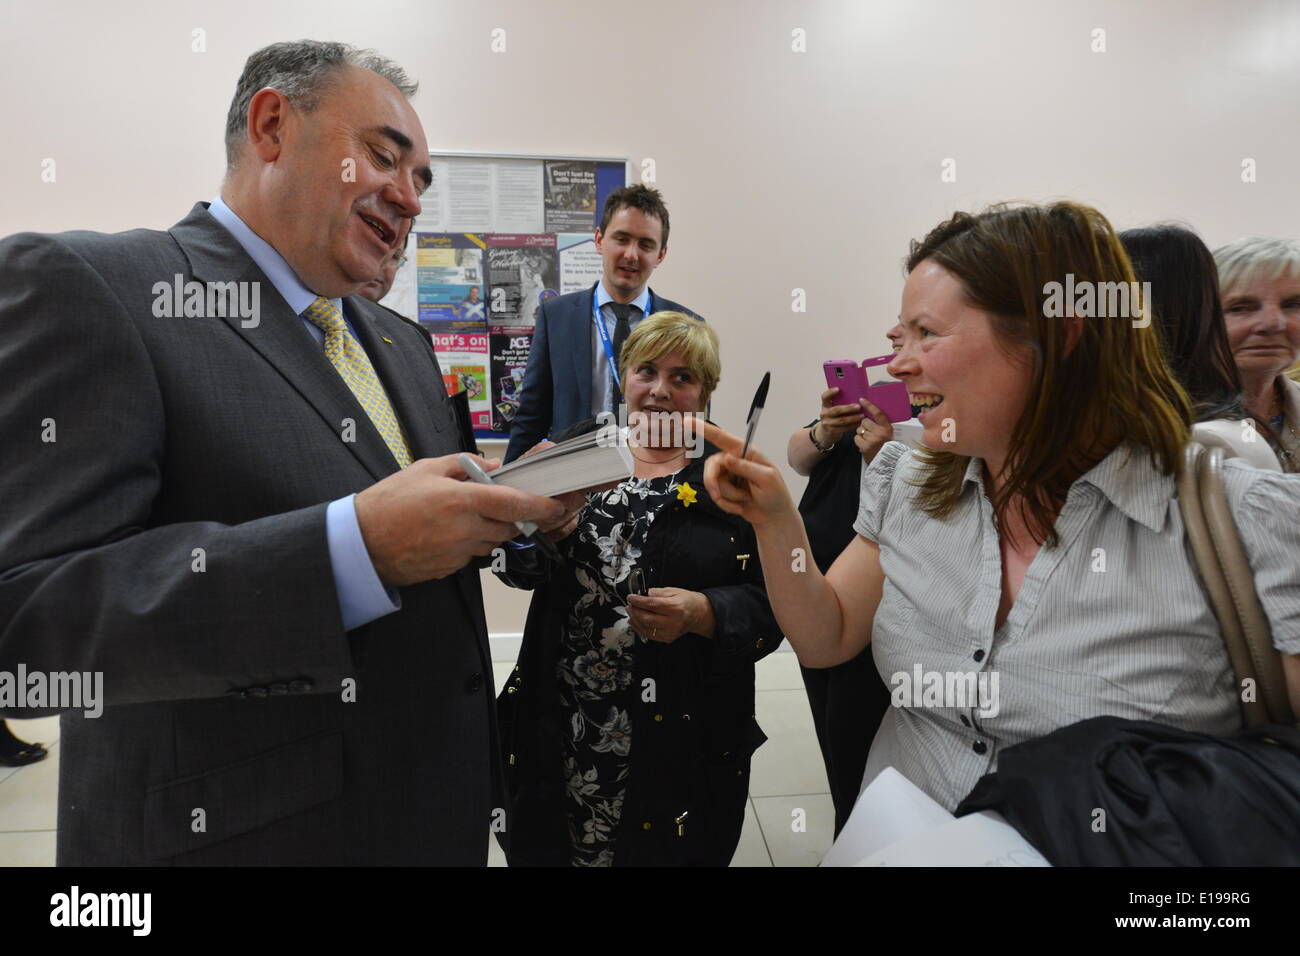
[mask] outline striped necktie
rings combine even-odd
[[[411,463],[412,457],[395,412],[380,380],[368,356],[348,327],[341,313],[328,298],[318,297],[302,316],[324,332],[324,348],[326,356],[349,387],[385,441],[400,467],[405,468]]]

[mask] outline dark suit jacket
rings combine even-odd
[[[327,547],[325,505],[397,471],[396,462],[362,409],[303,324],[229,233],[200,204],[168,232],[21,234],[0,242],[0,379],[7,384],[0,433],[7,454],[0,477],[0,670],[103,671],[106,708],[97,720],[66,711],[62,719],[58,859],[61,864],[483,864],[498,772],[490,659],[477,570],[401,590],[402,610],[345,634]],[[461,443],[431,344],[418,327],[355,295],[344,306],[387,389],[416,458],[454,453]],[[260,323],[246,330],[238,317],[155,317],[153,285],[183,279],[261,282]],[[56,422],[56,442],[40,441],[44,419]],[[344,418],[356,422],[355,442],[341,441]],[[355,702],[344,702],[342,688],[355,681]]]
[[[596,286],[545,301],[539,310],[518,407],[504,461],[508,463],[548,436],[591,417],[593,361],[593,306]],[[694,312],[649,290],[649,314],[666,311]],[[598,357],[602,367],[606,366],[606,357],[602,354]]]

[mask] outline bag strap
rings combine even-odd
[[[1201,462],[1198,479],[1201,505],[1214,547],[1240,621],[1245,645],[1257,681],[1258,701],[1263,705],[1271,723],[1294,724],[1295,718],[1291,711],[1280,653],[1273,646],[1269,621],[1258,597],[1251,569],[1229,507],[1223,480],[1223,449],[1208,449]]]
[[[1218,623],[1239,689],[1247,678],[1253,682],[1256,692],[1254,701],[1240,701],[1245,726],[1273,723],[1294,723],[1279,654],[1272,646],[1269,623],[1256,594],[1253,577],[1228,506],[1222,479],[1222,450],[1217,448],[1208,451],[1197,442],[1189,442],[1184,451],[1183,465],[1178,480],[1178,499],[1187,539]]]

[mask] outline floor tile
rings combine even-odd
[[[792,652],[777,651],[760,660],[756,666],[756,690],[803,690],[804,686],[797,656]]]
[[[507,865],[504,854],[501,849],[495,836],[489,833],[488,860],[487,867],[506,867]]]
[[[833,842],[834,826],[834,808],[830,793],[775,797],[756,797],[753,801],[762,831],[775,866],[800,867],[817,867]]]
[[[505,682],[512,672],[514,667],[513,663],[501,662],[493,661],[494,688],[495,693],[499,694],[504,686]]]
[[[823,759],[817,743],[811,715],[804,690],[769,690],[756,693],[757,720],[769,739],[754,755],[749,793],[754,797],[829,792]]]
[[[54,830],[57,822],[58,768],[59,747],[55,745],[50,748],[50,755],[40,762],[19,768],[0,782],[0,832]]]
[[[24,741],[44,743],[47,748],[58,742],[60,735],[60,720],[58,715],[28,720],[4,719],[12,733]]]
[[[772,863],[752,800],[746,800],[745,818],[740,841],[730,864],[731,867],[772,867]]]
[[[0,832],[0,867],[51,867],[55,865],[56,853],[56,833],[52,830],[8,833]]]

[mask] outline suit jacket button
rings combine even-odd
[[[305,693],[310,691],[314,685],[309,679],[297,679],[289,683],[289,690],[293,693]]]
[[[762,649],[765,645],[765,639],[761,637],[756,640],[755,645],[756,649]]]
[[[286,696],[289,692],[289,687],[288,683],[278,682],[268,686],[269,693],[273,696]]]
[[[248,689],[247,692],[248,696],[258,698],[265,698],[269,696],[268,688],[263,686],[256,686]]]
[[[466,694],[473,694],[481,690],[484,684],[483,676],[479,673],[474,673],[467,682],[466,689]]]

